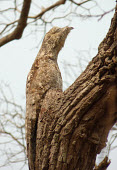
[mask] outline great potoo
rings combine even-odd
[[[57,61],[58,54],[62,47],[63,47],[68,34],[72,28],[73,27],[65,27],[63,28],[53,27],[45,36],[40,50],[35,60],[29,73],[27,78],[26,89],[26,132],[27,152],[28,160],[29,164],[29,168],[30,170],[34,170],[35,168],[36,139],[37,134],[37,125],[39,114],[41,107],[42,103],[47,92],[51,89],[57,89],[62,91],[62,80],[60,71],[58,66]]]

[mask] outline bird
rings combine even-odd
[[[47,32],[43,40],[42,45],[35,59],[33,64],[27,77],[26,88],[26,116],[25,123],[26,135],[27,153],[29,169],[31,170],[35,170],[35,166],[36,148],[37,125],[38,123],[39,115],[42,104],[43,101],[47,92],[52,89],[62,90],[62,80],[61,73],[58,66],[57,62],[58,54],[64,45],[66,39],[68,35],[73,28],[74,27],[69,27],[68,26],[61,28],[57,27],[53,27],[49,32]]]

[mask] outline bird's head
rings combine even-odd
[[[67,26],[62,28],[56,27],[54,27],[47,33],[46,34],[43,41],[41,49],[42,47],[42,49],[47,51],[50,52],[54,52],[57,56],[59,52],[64,45],[66,39],[68,34],[69,34],[69,33],[73,28],[74,27],[69,27]]]

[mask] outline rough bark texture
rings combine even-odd
[[[109,160],[108,162],[108,157],[106,156],[101,163],[97,166],[96,165],[94,170],[106,170],[109,165],[110,165],[111,161]]]
[[[35,170],[56,170],[90,170],[94,169],[96,157],[100,152],[106,145],[107,138],[109,131],[116,121],[117,119],[117,8],[116,8],[114,17],[113,17],[109,31],[106,37],[99,46],[98,54],[92,60],[89,64],[86,69],[72,85],[63,93],[56,90],[49,90],[43,100],[39,116],[37,125],[36,148],[36,153]]]

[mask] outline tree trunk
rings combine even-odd
[[[107,139],[108,134],[111,128],[117,120],[117,8],[116,6],[115,14],[112,20],[111,25],[106,37],[99,46],[98,53],[92,60],[89,64],[86,69],[68,89],[64,93],[54,90],[50,90],[47,94],[43,102],[43,105],[40,112],[38,125],[37,129],[36,150],[36,155],[35,170],[47,170],[45,169],[53,170],[90,170],[94,169],[96,157],[106,145]]]

